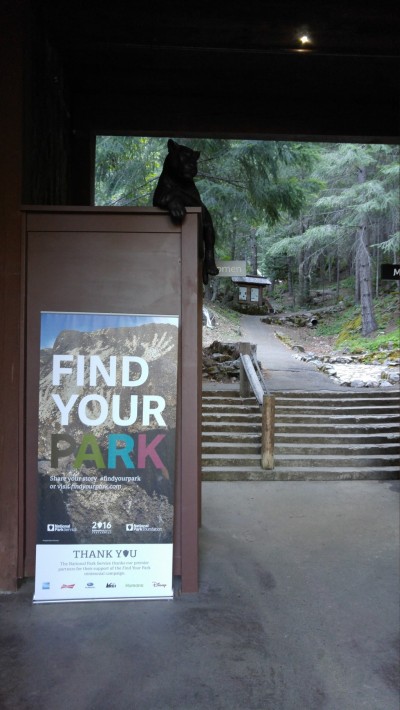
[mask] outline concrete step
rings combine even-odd
[[[392,454],[399,459],[399,447],[397,442],[393,443],[368,443],[358,444],[341,441],[335,444],[329,443],[293,442],[289,442],[275,441],[275,455],[294,454],[301,456],[324,456],[328,455],[347,456],[352,455],[362,457],[373,455],[387,455]]]
[[[343,424],[352,424],[353,422],[366,424],[371,423],[375,423],[380,420],[375,415],[363,414],[348,414],[344,415],[338,414],[316,414],[300,413],[296,415],[295,413],[289,413],[285,414],[280,411],[276,418],[277,423],[297,423],[302,422],[316,425],[320,423]],[[400,415],[390,413],[381,418],[387,423],[395,423],[400,422]]]
[[[203,393],[202,404],[213,405],[220,405],[228,407],[231,405],[248,405],[249,407],[257,405],[258,407],[258,403],[255,397],[244,398],[242,397],[205,397]]]
[[[231,414],[247,412],[256,413],[260,414],[260,407],[257,403],[254,405],[245,405],[240,403],[234,404],[231,403],[226,405],[222,404],[209,404],[203,402],[202,408],[202,412],[203,416],[208,414],[217,415],[221,413]]]
[[[386,391],[374,394],[371,389],[370,393],[351,393],[344,390],[339,393],[335,392],[322,394],[318,393],[312,394],[303,393],[303,396],[287,395],[282,395],[274,393],[275,400],[278,402],[291,402],[298,405],[304,402],[308,404],[314,404],[320,402],[330,402],[334,404],[338,402],[354,402],[357,404],[370,402],[377,404],[395,403],[400,400],[399,392],[395,393],[392,392],[392,396],[389,396]]]
[[[219,432],[217,431],[228,433],[257,433],[261,434],[261,420],[252,422],[247,421],[237,422],[223,421],[219,422],[215,421],[203,422],[202,427],[203,432],[212,432],[210,431]]]
[[[394,480],[399,478],[399,468],[387,466],[383,467],[358,467],[344,466],[339,469],[336,467],[316,467],[300,466],[296,467],[288,466],[283,466],[272,471],[273,478],[268,480],[310,481],[347,480]]]
[[[261,431],[239,433],[239,432],[231,433],[233,432],[213,431],[203,431],[202,436],[202,443],[223,442],[227,443],[231,442],[238,443],[256,443],[261,444]]]
[[[244,454],[240,455],[225,453],[219,454],[202,454],[202,468],[205,467],[215,466],[242,467],[248,466],[253,467],[260,467],[260,453]]]
[[[365,444],[365,445],[391,443],[399,450],[400,440],[400,434],[396,431],[384,433],[363,433],[359,434],[351,432],[347,433],[352,427],[346,427],[345,432],[333,433],[329,430],[323,434],[316,431],[306,433],[302,430],[298,432],[275,432],[275,446],[287,443],[299,444],[314,443],[320,446],[335,444],[345,446],[352,444],[358,445]]]
[[[204,466],[202,469],[202,481],[270,481],[275,480],[275,475],[273,471],[264,470],[259,466],[249,466],[232,468],[231,466],[219,466],[212,467]]]
[[[316,391],[311,393],[302,391],[277,391],[273,392],[276,399],[293,399],[310,400],[314,401],[320,399],[351,399],[381,399],[384,401],[391,399],[399,400],[400,396],[400,392],[398,388],[393,388],[382,390],[376,389],[370,389],[355,392],[344,388],[340,391]]]
[[[314,432],[319,435],[328,434],[334,434],[340,436],[351,433],[353,435],[358,434],[379,435],[392,434],[399,435],[399,427],[397,422],[389,423],[378,423],[374,422],[366,423],[347,423],[341,424],[329,422],[322,424],[316,422],[312,423],[304,423],[300,421],[296,422],[276,422],[275,427],[275,435],[286,433],[291,435],[303,433],[308,435]]]
[[[339,469],[343,467],[362,468],[368,467],[379,468],[389,466],[400,471],[399,460],[397,455],[383,454],[360,456],[362,455],[348,455],[344,452],[340,455],[330,455],[323,452],[319,455],[282,454],[276,453],[274,459],[275,469],[282,467],[295,467],[324,468],[326,467]],[[241,466],[260,466],[260,453],[248,454],[211,453],[209,454],[202,454],[202,466],[229,466],[234,467]]]
[[[221,412],[216,414],[211,413],[207,413],[202,416],[203,423],[212,422],[225,422],[240,423],[242,422],[257,423],[261,424],[262,417],[260,412],[256,413],[252,412],[232,413]]]
[[[207,388],[203,388],[202,393],[203,397],[240,397],[240,386],[238,382],[236,385],[227,388],[223,387],[216,387],[218,386]],[[254,395],[251,393],[245,396],[251,397]]]
[[[260,459],[261,453],[261,447],[260,442],[239,443],[229,442],[203,442],[202,447],[202,453],[206,456],[212,456],[216,454],[228,454],[236,456],[241,456],[245,454],[251,454],[258,455],[258,459]]]
[[[353,468],[368,467],[381,468],[387,466],[395,467],[400,472],[399,456],[390,454],[376,454],[360,455],[348,454],[344,451],[340,454],[326,454],[323,449],[320,454],[311,455],[287,454],[275,453],[274,460],[275,468],[291,466],[296,467],[334,467],[339,468],[349,466]]]
[[[262,411],[254,398],[241,399],[238,392],[215,392],[203,396],[202,457],[202,480],[213,480],[385,480],[400,478],[400,423],[399,392],[391,390],[390,392],[361,392],[275,393],[276,407],[275,469],[266,471],[260,467]]]
[[[296,481],[363,480],[393,480],[399,478],[399,469],[395,467],[382,467],[354,468],[350,467],[343,467],[339,470],[335,467],[331,468],[287,467],[271,470],[265,470],[258,467],[203,467],[202,472],[202,481],[241,481],[254,480],[276,481],[281,480]]]
[[[349,403],[343,404],[338,402],[333,406],[327,402],[322,405],[301,404],[296,406],[279,403],[275,403],[275,413],[277,418],[281,413],[296,416],[303,416],[304,414],[313,415],[313,414],[320,415],[333,415],[337,414],[354,416],[359,415],[396,415],[400,419],[399,407],[394,402],[393,404],[379,405],[368,404],[364,405],[357,405]]]

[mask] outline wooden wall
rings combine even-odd
[[[22,45],[23,17],[23,2],[13,0],[2,12],[2,36],[0,44],[0,94],[1,98],[0,121],[0,133],[2,137],[0,183],[0,393],[0,590],[12,590],[16,588],[18,573],[18,533],[19,505],[24,506],[19,497],[19,479],[18,456],[20,441],[19,417],[20,411],[20,376],[22,367],[20,330],[21,298],[21,221],[20,210],[22,171],[22,129],[23,53]]]

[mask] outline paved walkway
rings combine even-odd
[[[274,331],[274,326],[262,323],[259,316],[242,316],[240,322],[242,334],[241,341],[257,344],[257,356],[265,371],[265,380],[268,388],[272,391],[282,391],[286,390],[297,391],[343,391],[343,387],[332,381],[329,376],[317,370],[312,363],[297,360],[289,348],[276,337]]]
[[[27,582],[17,594],[0,596],[0,710],[279,710],[398,710],[398,634],[399,630],[398,503],[399,484],[390,482],[250,482],[218,483],[203,483],[203,526],[200,534],[201,586],[198,594],[180,596],[173,601],[100,602],[32,605],[33,583]]]

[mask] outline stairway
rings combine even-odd
[[[255,397],[247,398],[241,398],[238,390],[220,390],[211,392],[203,392],[202,419],[202,480],[236,481],[241,480],[273,480],[272,472],[263,470],[260,465],[261,449],[261,410]]]
[[[236,391],[219,390],[203,394],[202,480],[351,480],[364,479],[377,480],[396,479],[400,477],[400,427],[399,394],[397,390],[381,390],[330,392],[275,392],[276,407],[275,436],[275,469],[263,470],[260,466],[261,444],[261,411],[255,398],[242,399]]]

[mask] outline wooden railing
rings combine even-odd
[[[265,469],[274,469],[274,464],[275,397],[269,392],[260,369],[256,355],[256,346],[253,346],[249,343],[240,343],[240,395],[243,397],[251,396],[253,392],[262,410],[262,431],[261,454],[261,466]]]

